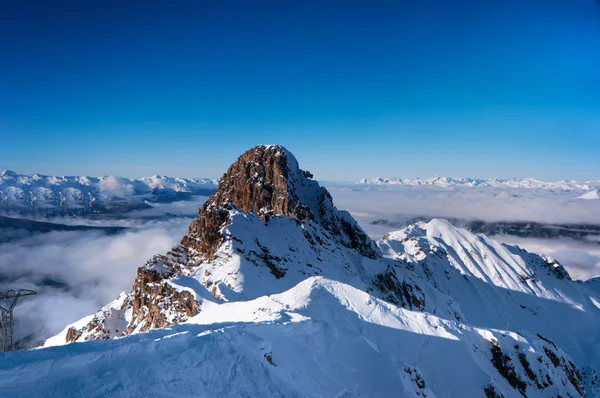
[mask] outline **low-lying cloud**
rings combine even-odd
[[[332,194],[337,207],[364,216],[368,216],[374,219],[393,216],[423,216],[490,221],[530,221],[544,223],[571,223],[600,224],[600,201],[576,199],[583,192],[542,189],[459,188],[389,186],[350,184],[328,184],[328,188]]]
[[[23,299],[15,309],[16,326],[15,334],[18,339],[35,332],[37,340],[57,334],[68,324],[93,313],[117,297],[121,291],[130,291],[137,267],[141,266],[153,255],[166,252],[178,242],[185,232],[190,220],[181,218],[168,221],[144,223],[142,228],[136,226],[122,234],[108,236],[100,232],[52,232],[0,245],[0,289],[23,288],[37,290],[38,296]]]
[[[591,241],[588,243],[571,239],[546,239],[520,238],[512,236],[501,235],[491,237],[497,240],[506,243],[519,246],[528,251],[550,256],[561,263],[567,270],[573,279],[586,280],[600,275],[600,244]]]

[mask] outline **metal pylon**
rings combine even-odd
[[[1,329],[0,342],[0,352],[10,351],[14,349],[13,330],[13,311],[20,297],[35,295],[37,292],[27,289],[18,289],[14,290],[0,290],[0,325]]]

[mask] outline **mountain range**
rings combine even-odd
[[[216,188],[218,180],[206,178],[197,178],[191,179],[158,175],[136,179],[113,176],[94,177],[82,176],[49,176],[38,174],[20,174],[9,170],[0,171],[0,214],[7,216],[35,217],[39,218],[103,214],[123,214],[131,211],[149,209],[153,203],[165,203],[189,200],[198,196],[209,196]],[[365,185],[388,185],[417,187],[462,188],[485,187],[574,191],[582,191],[581,199],[599,199],[600,180],[583,182],[571,181],[545,182],[530,178],[522,179],[495,179],[455,178],[435,176],[427,179],[413,178],[386,178],[364,179],[357,183]]]
[[[156,176],[135,179],[113,176],[96,177],[78,176],[59,177],[36,174],[26,175],[7,170],[0,172],[0,213],[6,215],[45,217],[82,215],[102,213],[120,213],[151,208],[150,203],[160,203],[187,200],[194,196],[208,196],[216,189],[217,181],[205,178],[199,179],[191,179]]]
[[[416,178],[385,178],[363,179],[358,182],[358,184],[419,186],[435,186],[444,188],[453,187],[492,187],[509,188],[532,189],[543,189],[566,190],[587,191],[600,188],[600,180],[581,182],[570,180],[565,180],[554,182],[545,182],[537,180],[533,178],[518,179],[514,178],[508,179],[489,179],[467,178],[461,177],[457,178],[438,176],[434,176],[426,179]]]
[[[0,359],[0,390],[11,396],[150,396],[465,397],[568,397],[599,396],[600,339],[600,278],[574,282],[558,261],[458,228],[445,220],[421,221],[372,241],[348,212],[337,209],[329,192],[300,167],[294,155],[279,145],[260,145],[245,152],[227,170],[178,245],[166,253],[157,255],[138,269],[132,288],[98,311],[70,325],[44,342],[43,349],[4,354]]]

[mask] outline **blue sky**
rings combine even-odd
[[[600,3],[596,0],[448,0],[343,2],[241,1],[120,2],[110,1],[4,2],[0,16],[0,168],[29,173],[143,176],[153,174],[218,177],[243,150],[260,143],[283,143],[318,179],[358,179],[364,177],[416,176],[533,177],[546,180],[600,178]]]

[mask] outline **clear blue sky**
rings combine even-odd
[[[600,178],[600,2],[596,0],[434,0],[341,2],[275,1],[48,1],[4,0],[0,12],[0,168],[29,173],[143,176],[153,174],[219,177],[240,152],[259,143],[283,143],[318,179],[355,179],[382,176],[417,176],[534,177],[546,180]]]

